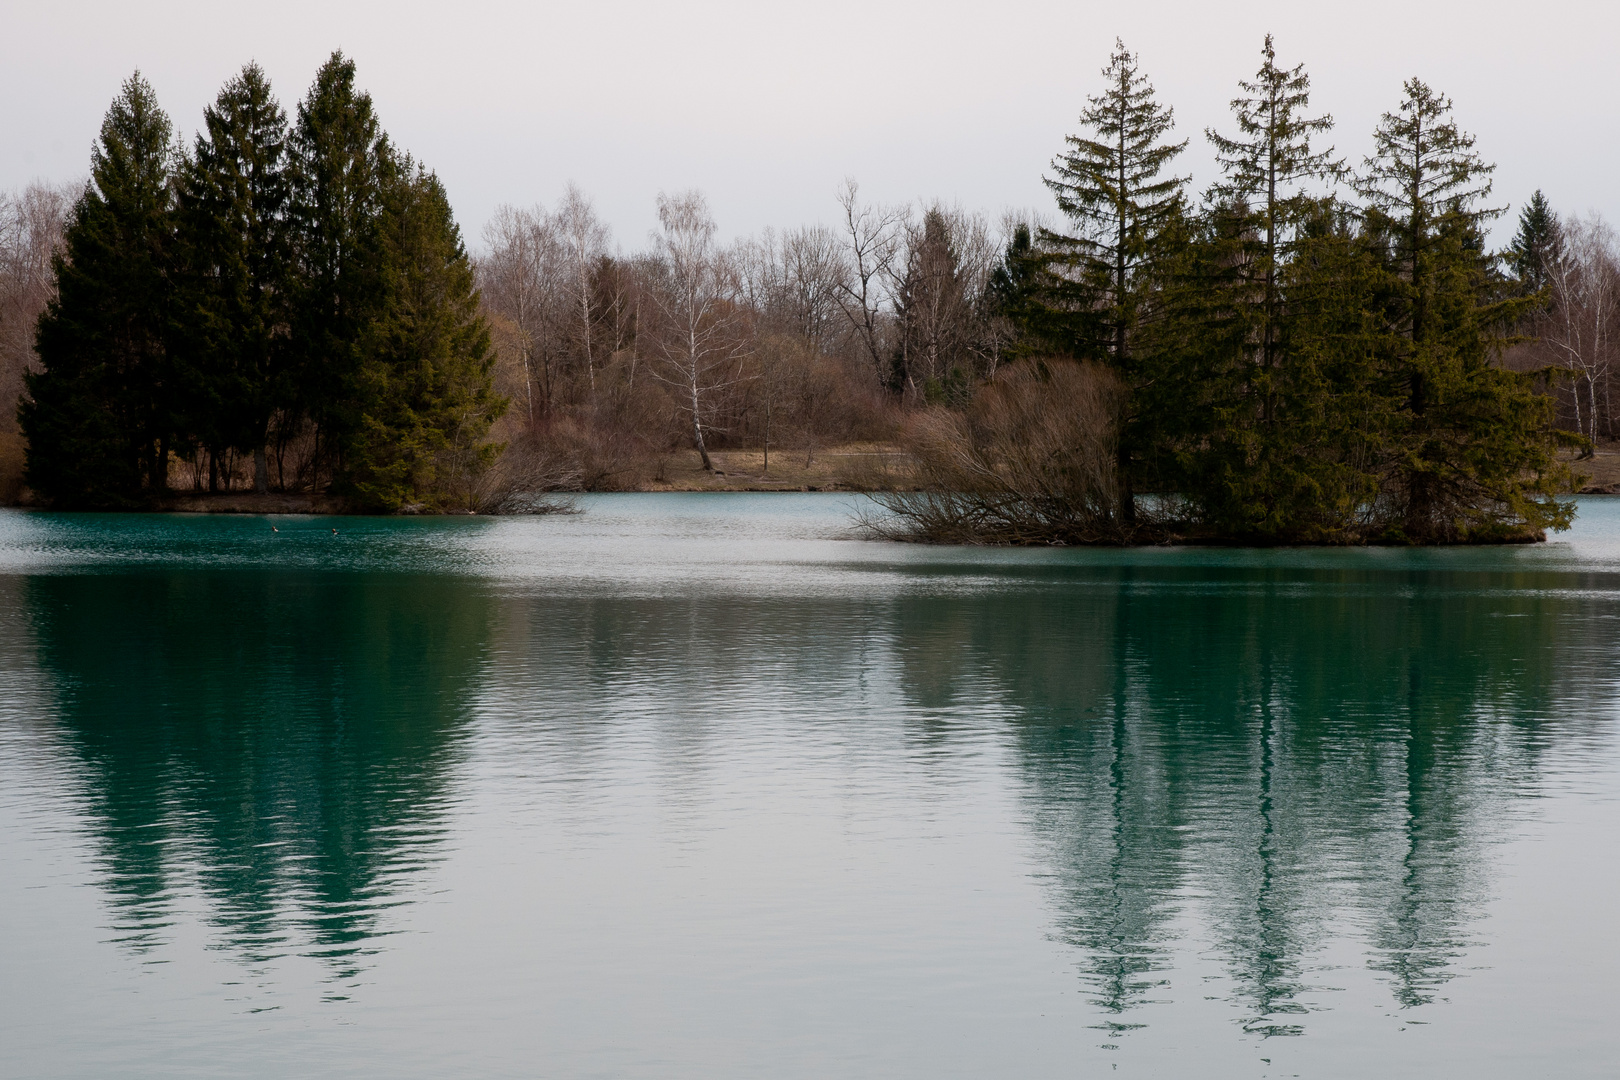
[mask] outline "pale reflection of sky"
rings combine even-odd
[[[23,1076],[759,1077],[1206,1076],[1606,1076],[1619,1053],[1620,937],[1610,911],[1619,881],[1620,753],[1614,737],[1620,499],[1585,499],[1576,529],[1547,545],[1496,549],[1021,551],[900,546],[850,539],[847,496],[590,496],[578,516],[503,520],[277,519],[125,517],[0,513],[0,1045]],[[234,656],[224,692],[184,684],[185,665]],[[142,669],[95,649],[142,646]],[[233,704],[229,677],[253,688]],[[212,625],[219,642],[183,637]]]

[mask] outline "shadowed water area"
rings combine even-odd
[[[0,513],[0,1072],[9,1077],[502,1077],[1609,1076],[1619,1055],[1620,756],[1614,699],[1620,667],[1620,500],[1585,498],[1576,529],[1543,546],[1476,550],[995,550],[911,547],[855,539],[852,498],[833,495],[588,496],[578,516],[522,519],[274,519],[46,514]]]

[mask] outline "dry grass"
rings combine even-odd
[[[1599,442],[1592,458],[1580,459],[1573,454],[1562,455],[1577,475],[1578,490],[1584,493],[1620,493],[1620,441]]]
[[[674,451],[657,459],[640,489],[651,491],[888,491],[916,484],[910,456],[899,446],[880,443],[850,443],[809,452],[805,449],[771,449],[768,471],[762,449],[710,451],[716,472],[706,473],[695,450]]]

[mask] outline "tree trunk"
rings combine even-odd
[[[169,448],[167,439],[161,439],[158,443],[150,474],[151,487],[160,498],[167,494],[168,484]]]
[[[268,461],[265,447],[261,445],[254,449],[254,491],[259,494],[266,494],[268,490]]]
[[[705,445],[701,423],[699,407],[699,395],[695,378],[689,385],[691,400],[691,407],[693,415],[695,444],[700,454],[703,468],[706,472],[714,472],[713,466]]]
[[[1116,455],[1117,486],[1119,501],[1119,510],[1121,523],[1129,528],[1136,524],[1137,518],[1132,481],[1130,473],[1131,454],[1129,449],[1122,440],[1117,448]]]

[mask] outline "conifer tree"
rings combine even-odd
[[[1276,65],[1272,35],[1264,39],[1262,65],[1253,81],[1239,81],[1244,95],[1231,102],[1240,135],[1235,140],[1206,129],[1206,135],[1214,145],[1225,179],[1213,187],[1212,195],[1255,214],[1261,245],[1254,274],[1264,288],[1259,302],[1258,365],[1265,373],[1276,367],[1281,303],[1276,276],[1292,229],[1315,209],[1316,199],[1301,186],[1307,181],[1336,178],[1343,170],[1332,149],[1313,151],[1310,136],[1332,130],[1332,116],[1309,117],[1302,115],[1309,105],[1309,79],[1301,65],[1285,70]],[[1263,418],[1269,419],[1275,404],[1268,400],[1263,405]]]
[[[472,491],[478,474],[491,463],[499,447],[485,441],[491,425],[504,411],[508,402],[493,390],[494,357],[471,266],[441,182],[405,158],[391,170],[378,231],[379,280],[383,301],[364,335],[359,384],[361,406],[358,425],[348,442],[346,467],[349,486],[370,509],[476,509]]]
[[[381,301],[380,225],[385,191],[397,168],[368,94],[355,91],[355,63],[336,51],[319,70],[306,98],[300,103],[290,143],[291,189],[289,219],[296,279],[290,362],[296,408],[315,424],[322,454],[339,474],[349,442],[360,428],[362,338]]]
[[[53,259],[58,292],[41,317],[35,342],[41,369],[26,376],[28,396],[18,411],[28,443],[27,481],[41,497],[59,506],[120,506],[139,501],[143,484],[150,495],[160,495],[167,487],[167,464],[175,429],[174,386],[167,347],[172,247],[172,127],[146,80],[137,72],[128,79],[106,115],[92,158],[92,180],[74,208],[62,252]]]
[[[1066,285],[1055,298],[1074,312],[1079,352],[1109,361],[1129,387],[1137,379],[1132,348],[1142,319],[1154,260],[1163,252],[1166,237],[1184,210],[1185,177],[1163,174],[1187,143],[1166,141],[1173,126],[1173,109],[1157,102],[1152,85],[1139,69],[1137,57],[1118,41],[1103,74],[1107,84],[1103,93],[1090,97],[1080,119],[1088,134],[1066,136],[1069,149],[1052,163],[1054,174],[1044,180],[1075,229],[1072,234],[1044,233],[1042,239],[1054,249],[1053,265]],[[1135,441],[1128,417],[1118,442],[1121,515],[1127,524],[1135,520],[1130,461]]]
[[[251,63],[222,89],[214,105],[205,110],[205,130],[180,172],[178,241],[185,271],[179,284],[181,340],[191,392],[190,428],[215,461],[226,447],[253,454],[255,489],[267,490],[266,433],[273,413],[289,397],[285,370],[289,318],[289,242],[287,231],[286,119],[261,68]],[[211,487],[218,474],[217,465],[210,470]]]
[[[1062,345],[1055,341],[1062,334],[1053,332],[1054,313],[1044,300],[1049,284],[1046,280],[1046,252],[1037,247],[1031,227],[1023,222],[1016,225],[1000,259],[991,270],[986,282],[984,300],[987,313],[993,318],[1003,320],[1010,329],[1011,341],[1003,348],[1002,357],[1009,360],[1045,352],[1062,351]]]
[[[969,383],[961,363],[968,353],[969,298],[965,290],[957,242],[944,212],[937,205],[924,211],[920,232],[912,236],[907,246],[905,266],[897,284],[893,301],[898,333],[895,374],[897,388],[908,389],[930,402],[961,399]]]
[[[1203,511],[1226,532],[1275,535],[1293,535],[1321,483],[1315,472],[1332,460],[1318,444],[1333,426],[1332,389],[1310,363],[1308,350],[1290,356],[1285,340],[1291,312],[1284,286],[1296,239],[1307,221],[1332,211],[1307,185],[1339,177],[1343,167],[1330,150],[1314,150],[1311,138],[1332,128],[1331,116],[1308,117],[1309,79],[1301,65],[1288,70],[1277,66],[1272,36],[1266,35],[1262,64],[1254,79],[1239,82],[1244,94],[1231,102],[1238,129],[1236,139],[1206,129],[1225,177],[1210,190],[1211,205],[1201,241],[1204,250],[1195,287],[1204,323],[1205,348],[1225,349],[1225,354],[1204,356],[1204,395],[1210,402],[1209,427],[1198,434]]]
[[[1412,78],[1398,112],[1384,114],[1358,188],[1367,202],[1368,228],[1389,240],[1389,272],[1394,285],[1386,316],[1399,337],[1388,358],[1390,463],[1396,518],[1391,533],[1413,541],[1456,540],[1566,524],[1572,511],[1551,497],[1568,482],[1568,470],[1556,463],[1550,399],[1535,394],[1527,376],[1505,370],[1493,362],[1498,332],[1522,314],[1528,301],[1500,298],[1493,257],[1485,250],[1483,224],[1503,211],[1478,205],[1490,193],[1490,166],[1474,151],[1474,138],[1460,131],[1451,116],[1452,101]]]
[[[1404,83],[1405,97],[1397,112],[1384,114],[1375,133],[1375,154],[1365,160],[1366,173],[1356,183],[1376,226],[1388,231],[1396,243],[1394,255],[1410,288],[1405,323],[1410,340],[1420,343],[1428,339],[1432,280],[1444,225],[1476,228],[1483,222],[1500,215],[1503,211],[1475,205],[1492,191],[1489,176],[1496,168],[1477,155],[1474,138],[1460,131],[1451,117],[1452,102],[1415,78]],[[1421,400],[1421,386],[1413,393]]]
[[[1539,188],[1521,212],[1518,229],[1511,243],[1508,256],[1510,268],[1528,292],[1539,292],[1549,284],[1549,267],[1556,263],[1563,253],[1563,242],[1561,222]]]
[[[1285,300],[1282,344],[1284,409],[1274,434],[1270,474],[1263,486],[1265,516],[1246,510],[1245,526],[1289,541],[1354,543],[1366,539],[1369,511],[1378,506],[1384,461],[1389,403],[1377,358],[1388,354],[1389,336],[1381,308],[1388,286],[1374,239],[1357,227],[1354,211],[1325,199],[1300,222],[1290,244],[1290,256],[1279,269],[1278,287]]]

